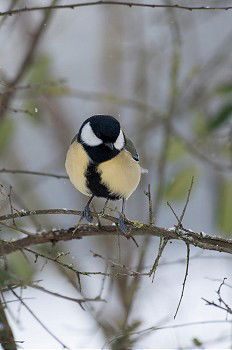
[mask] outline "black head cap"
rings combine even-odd
[[[83,146],[92,160],[97,163],[99,163],[110,159],[116,156],[120,151],[120,149],[115,148],[114,144],[118,138],[120,133],[120,123],[114,117],[106,115],[95,115],[85,120],[81,127],[77,136],[78,142],[82,143]]]
[[[117,119],[111,116],[105,115],[94,115],[86,120],[84,123],[85,124],[89,122],[94,133],[94,134],[104,142],[115,142],[120,132],[120,124]]]

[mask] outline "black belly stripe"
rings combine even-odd
[[[113,200],[117,200],[121,198],[121,196],[116,194],[111,193],[107,187],[103,184],[102,185],[100,175],[97,169],[97,165],[93,163],[90,163],[88,167],[86,173],[86,183],[88,188],[94,196],[99,197],[107,198]]]

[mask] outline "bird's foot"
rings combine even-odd
[[[118,220],[118,226],[120,230],[124,235],[127,239],[133,239],[131,240],[135,243],[136,247],[140,247],[139,246],[136,240],[135,239],[130,233],[126,225],[126,221],[129,222],[130,222],[121,212]]]
[[[86,206],[83,211],[81,216],[80,221],[84,219],[85,219],[90,223],[92,223],[93,219],[93,217],[90,211],[89,205],[86,205]]]
[[[121,232],[125,233],[123,234],[128,234],[128,230],[125,222],[125,216],[122,214],[120,214],[118,221],[118,226]]]

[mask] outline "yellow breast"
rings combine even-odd
[[[141,175],[141,169],[139,164],[133,159],[128,151],[124,150],[117,155],[117,156],[112,159],[102,163],[98,165],[97,169],[101,176],[102,183],[113,193],[118,194],[127,199],[129,198],[131,194],[135,191],[139,183]]]
[[[67,153],[65,165],[67,173],[70,179],[70,180],[74,186],[76,188],[82,193],[86,195],[91,195],[86,185],[86,180],[85,175],[89,162],[89,158],[82,145],[74,141],[70,146],[70,147]]]

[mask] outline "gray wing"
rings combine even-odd
[[[125,149],[130,153],[134,160],[139,161],[139,156],[133,143],[130,139],[125,136]]]

